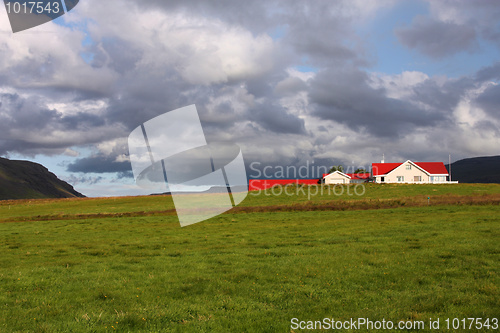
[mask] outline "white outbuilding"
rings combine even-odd
[[[324,176],[323,179],[325,184],[349,184],[351,179],[351,177],[350,176],[339,171],[334,172]]]

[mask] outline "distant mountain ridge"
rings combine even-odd
[[[457,180],[461,183],[500,183],[500,156],[490,156],[486,157],[479,157],[463,159],[455,162],[451,164],[451,172],[452,180],[457,181]],[[446,165],[447,170],[449,171],[449,165]]]
[[[52,198],[61,198],[86,197],[78,192],[69,184],[61,180],[42,165],[33,162],[27,161],[10,160],[4,158],[0,158],[0,200],[23,199]]]
[[[213,186],[209,189],[204,191],[192,191],[176,192],[176,194],[225,194],[229,193],[226,191],[228,191],[226,186]],[[247,185],[238,185],[231,187],[231,192],[233,193],[244,192],[248,192],[249,186]],[[161,195],[170,195],[173,193],[169,192],[165,192],[161,193],[155,193],[151,194],[152,196]]]

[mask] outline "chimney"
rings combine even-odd
[[[385,163],[385,156],[384,153],[382,158],[381,163]]]

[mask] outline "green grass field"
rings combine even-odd
[[[93,199],[34,200],[0,202],[0,332],[299,332],[291,329],[291,319],[309,320],[367,318],[371,320],[424,321],[427,332],[429,318],[440,318],[442,328],[431,332],[448,332],[443,321],[447,318],[500,318],[500,312],[500,185],[430,185],[384,186],[369,184],[363,196],[302,194],[273,196],[253,193],[235,210],[195,225],[180,228],[170,196]],[[386,208],[383,202],[389,202],[394,207]]]

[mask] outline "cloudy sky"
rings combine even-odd
[[[450,153],[454,161],[462,158],[500,154],[500,4],[497,0],[383,1],[347,0],[282,1],[198,0],[82,0],[72,11],[56,20],[13,35],[4,6],[0,7],[0,156],[15,159],[26,159],[41,163],[87,196],[132,195],[142,193],[135,185],[128,156],[127,138],[132,130],[147,120],[171,110],[193,104],[197,106],[208,141],[235,141],[242,150],[251,177],[257,177],[256,169],[266,166],[343,165],[361,166],[380,161],[383,153],[387,162],[410,160],[447,162]]]

